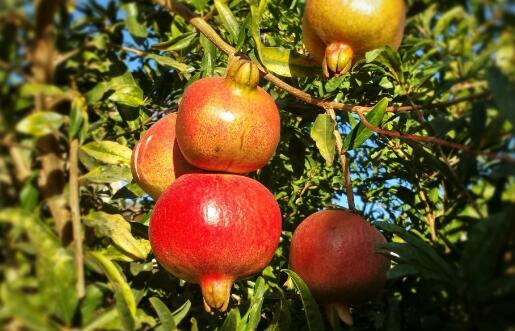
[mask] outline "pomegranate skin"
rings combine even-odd
[[[272,97],[260,87],[250,88],[234,83],[231,79],[219,77],[208,77],[196,81],[187,88],[180,103],[177,122],[177,139],[182,152],[189,162],[199,168],[214,171],[237,173],[246,173],[260,169],[270,160],[276,150],[280,137],[280,116],[276,105]]]
[[[131,170],[134,180],[138,183],[141,188],[155,199],[177,178],[186,173],[202,172],[202,170],[194,167],[186,161],[179,148],[176,139],[175,131],[177,114],[171,113],[154,123],[142,136],[140,140],[133,149],[131,160]]]
[[[390,264],[389,260],[377,252],[376,244],[387,242],[383,235],[360,216],[345,210],[323,210],[315,213],[306,218],[296,229],[292,238],[289,260],[290,268],[301,276],[318,302],[322,304],[342,307],[347,311],[350,304],[363,302],[377,295],[383,287],[386,280],[386,272],[389,268]],[[337,312],[343,318],[344,312]]]
[[[223,311],[227,308],[232,283],[236,280],[250,276],[260,271],[270,262],[278,245],[281,229],[281,213],[278,205],[273,196],[266,187],[254,180],[243,176],[227,174],[189,174],[181,177],[164,192],[157,202],[151,217],[149,232],[150,241],[156,258],[165,269],[172,274],[189,282],[200,283],[207,310],[216,309]]]

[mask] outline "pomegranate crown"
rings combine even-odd
[[[226,79],[242,87],[250,89],[254,89],[258,86],[259,80],[259,69],[252,61],[238,58],[237,58],[230,62],[227,68]]]

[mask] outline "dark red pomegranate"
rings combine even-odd
[[[387,242],[382,234],[362,217],[347,210],[323,210],[315,213],[306,218],[297,228],[294,233],[291,244],[289,261],[291,269],[300,275],[307,284],[316,300],[327,307],[330,315],[335,311],[342,320],[348,324],[352,325],[352,318],[349,311],[349,305],[362,302],[372,298],[380,292],[386,280],[386,272],[389,268],[390,264],[389,260],[377,252],[376,244]]]
[[[246,173],[260,169],[267,163],[274,154],[280,138],[280,116],[276,105],[272,97],[264,90],[257,86],[259,79],[259,71],[255,64],[243,60],[234,62],[228,67],[227,77],[209,77],[198,80],[187,88],[180,103],[177,122],[177,138],[179,146],[185,157],[189,162],[199,168],[214,171],[237,173]]]
[[[266,187],[254,180],[243,176],[227,174],[188,174],[179,178],[163,193],[157,202],[151,217],[149,235],[154,254],[162,266],[172,274],[189,282],[201,284],[206,310],[216,309],[226,311],[233,282],[259,272],[269,263],[277,247],[281,231],[281,213],[278,205],[273,196]]]

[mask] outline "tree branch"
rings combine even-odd
[[[385,130],[377,127],[371,124],[366,118],[362,111],[357,113],[361,120],[361,123],[370,130],[383,135],[403,139],[415,141],[420,142],[424,142],[447,147],[454,149],[461,150],[477,156],[484,156],[492,160],[501,160],[510,163],[515,164],[515,159],[507,155],[501,155],[489,152],[475,150],[467,146],[447,141],[448,140],[440,139],[435,137],[427,136],[422,136],[410,134],[405,134],[395,131]]]
[[[234,56],[237,50],[222,39],[212,27],[202,18],[196,15],[187,7],[183,4],[175,0],[153,0],[157,3],[167,9],[176,13],[185,19],[216,46],[229,56]],[[299,99],[305,102],[325,109],[329,108],[349,112],[369,112],[373,107],[347,104],[319,99],[285,82],[276,76],[260,68],[264,78],[275,86],[285,91]],[[391,106],[387,108],[387,112],[405,112],[420,109],[430,109],[444,107],[476,99],[480,99],[490,94],[486,92],[444,102],[421,106]]]
[[[340,163],[345,181],[346,194],[348,203],[349,210],[355,211],[356,210],[354,201],[354,197],[352,188],[352,184],[350,176],[350,169],[348,159],[346,153],[343,149],[343,140],[340,132],[337,126],[333,132],[336,140],[336,146]],[[329,108],[325,110],[337,124],[334,109]]]
[[[78,296],[80,298],[84,297],[85,293],[84,264],[83,248],[82,243],[80,208],[80,199],[78,165],[78,158],[79,144],[77,139],[75,139],[71,142],[70,149],[70,170],[69,179],[70,201],[71,214],[73,231],[74,250],[75,258],[75,265],[77,277],[76,287]]]

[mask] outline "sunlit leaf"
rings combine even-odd
[[[64,117],[60,114],[55,112],[47,111],[39,111],[31,114],[23,119],[16,125],[16,129],[18,132],[38,137],[57,131],[60,128],[64,121]]]
[[[312,128],[310,133],[312,138],[315,142],[321,154],[326,161],[328,165],[331,165],[334,159],[336,147],[336,139],[334,135],[334,131],[336,127],[336,122],[332,119],[330,115],[325,114],[318,115]]]
[[[86,226],[93,227],[98,235],[110,238],[117,246],[127,253],[133,256],[141,259],[145,259],[150,250],[143,245],[132,236],[130,224],[120,215],[116,214],[110,214],[99,211],[95,211],[90,213],[83,218],[83,221]]]
[[[374,132],[365,127],[362,123],[359,123],[346,137],[343,144],[343,149],[347,151],[350,150],[355,149],[362,145]],[[379,126],[381,123],[386,112],[386,109],[388,105],[388,100],[385,98],[378,102],[374,107],[365,117],[369,123],[375,126]]]
[[[272,47],[261,47],[261,60],[266,68],[270,71],[281,76],[290,77],[299,77],[312,76],[321,74],[320,65],[312,59],[284,48]]]

